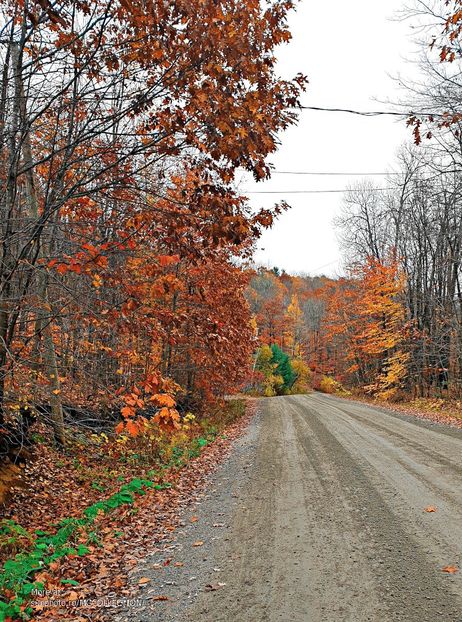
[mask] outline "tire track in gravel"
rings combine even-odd
[[[327,397],[310,396],[310,402],[322,410],[324,424],[336,431],[337,438],[364,468],[390,498],[394,511],[399,511],[403,523],[420,528],[428,545],[433,544],[434,554],[438,556],[444,566],[448,558],[461,563],[462,529],[462,479],[461,475],[462,453],[462,430],[450,429],[435,424],[429,428],[416,419],[415,423],[403,422],[400,416],[394,416],[369,407],[363,408],[367,421],[362,417],[358,420],[358,407],[345,400],[340,402]],[[399,443],[389,428],[395,423],[398,427],[404,425],[410,442],[401,433]],[[430,516],[422,511],[428,504],[439,507],[438,513]],[[449,469],[446,458],[449,454],[454,465]],[[426,447],[434,447],[430,455]]]
[[[334,409],[346,415],[350,421],[353,419],[369,428],[373,428],[393,439],[395,445],[406,446],[407,449],[415,449],[421,459],[422,452],[431,460],[436,461],[438,465],[448,467],[452,472],[456,472],[462,476],[462,466],[459,442],[462,437],[462,430],[452,429],[453,441],[448,441],[448,429],[434,423],[429,435],[421,432],[422,428],[401,419],[401,418],[372,407],[365,407],[361,404],[357,404],[349,402],[344,402],[344,407],[340,408],[338,404],[328,402],[330,409]],[[436,451],[428,443],[430,435],[433,442],[438,442],[439,447]],[[420,437],[420,442],[416,442],[412,437],[417,432]],[[447,451],[453,455],[453,459],[448,459]],[[438,433],[443,427],[445,435]],[[310,396],[311,401],[316,400],[316,396]],[[397,425],[401,428],[401,432],[396,429]],[[324,396],[324,400],[331,399]],[[428,429],[427,425],[424,429]]]
[[[352,620],[393,620],[428,622],[441,619],[456,622],[462,620],[462,605],[450,577],[442,575],[434,558],[427,555],[428,532],[416,529],[417,525],[410,521],[400,504],[396,504],[396,496],[377,476],[379,470],[372,468],[366,461],[361,464],[354,454],[350,453],[338,438],[344,442],[349,434],[358,445],[358,453],[364,450],[350,425],[336,427],[326,410],[326,405],[316,404],[313,409],[307,409],[305,400],[297,398],[297,410],[300,421],[313,432],[324,449],[321,465],[329,461],[332,472],[330,480],[336,483],[329,498],[335,505],[345,508],[344,515],[350,509],[350,517],[357,524],[345,534],[346,539],[362,534],[361,561],[366,562],[378,593],[380,606],[374,606],[370,597],[366,599],[367,608],[362,617],[354,616]],[[310,456],[314,453],[311,446],[303,441],[308,435],[302,431],[300,438]]]

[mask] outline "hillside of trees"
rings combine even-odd
[[[338,223],[350,256],[348,276],[339,278],[292,276],[278,270],[257,269],[252,278],[246,295],[255,318],[260,343],[269,346],[278,345],[296,364],[308,367],[301,372],[317,388],[329,387],[329,383],[338,383],[348,389],[386,399],[405,399],[421,397],[460,398],[462,371],[462,310],[461,271],[462,211],[458,192],[444,176],[429,181],[422,178],[420,170],[414,179],[411,175],[404,187],[397,184],[396,190],[379,196],[365,184],[359,185],[345,204],[343,214]],[[257,356],[256,370],[265,366]]]
[[[368,247],[361,258],[359,252],[368,239],[368,231],[360,228],[361,224],[381,217],[379,212],[363,217],[358,209],[370,210],[370,205],[380,208],[375,194],[371,203],[349,204],[343,220],[348,236],[349,249],[353,249],[353,236],[357,236],[358,256],[347,277],[338,278],[293,276],[274,270],[258,269],[251,280],[247,295],[255,320],[261,345],[254,368],[264,372],[264,348],[276,345],[300,368],[299,374],[305,384],[333,392],[341,387],[384,399],[409,399],[421,397],[461,398],[461,328],[460,267],[455,255],[459,248],[461,237],[453,228],[461,226],[462,219],[448,210],[435,210],[432,217],[418,218],[414,237],[408,228],[402,239],[401,256],[396,247],[384,243],[393,240],[391,225],[384,224],[382,254],[374,255]],[[400,226],[407,227],[415,215],[407,208]],[[372,245],[381,241],[373,237]]]

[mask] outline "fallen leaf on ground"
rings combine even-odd
[[[144,585],[150,582],[151,580],[151,579],[147,577],[143,577],[138,581],[138,585]]]
[[[108,576],[109,572],[107,566],[101,563],[98,569],[98,574],[99,578],[103,578]]]
[[[456,566],[452,565],[448,565],[442,568],[442,572],[453,574],[457,573],[459,570],[460,569]]]
[[[184,566],[184,563],[182,562],[175,562],[174,565],[176,567],[180,567]]]
[[[428,507],[424,508],[424,511],[430,513],[438,511],[436,506],[426,506]]]
[[[192,516],[190,520],[192,522],[197,522],[198,520],[198,516]]]
[[[193,543],[192,546],[197,547],[201,546],[205,543],[202,541],[197,541]]]
[[[169,600],[169,597],[164,595],[160,595],[152,597],[152,600],[157,601],[165,601]]]

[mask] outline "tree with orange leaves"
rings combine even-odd
[[[285,298],[287,295],[287,290],[274,271],[270,271],[262,269],[258,269],[252,276],[247,293],[247,298],[258,327],[258,335],[261,342],[270,345],[274,343],[282,345],[284,340],[285,314]]]
[[[328,337],[328,358],[335,369],[339,370],[344,379],[356,378],[356,382],[370,392],[384,398],[392,398],[403,385],[407,374],[406,365],[409,355],[401,348],[406,339],[406,316],[402,296],[405,284],[404,278],[394,258],[385,263],[369,256],[365,265],[356,268],[351,278],[329,283],[324,293],[327,309],[324,320]]]
[[[216,309],[235,286],[235,302],[240,304],[244,278],[233,262],[246,258],[262,227],[269,226],[277,209],[250,215],[245,199],[232,189],[236,169],[247,169],[258,181],[270,175],[267,156],[276,150],[278,132],[295,122],[298,97],[306,82],[302,75],[285,81],[276,74],[274,48],[290,39],[286,18],[294,2],[273,2],[205,0],[196,3],[125,0],[106,1],[64,0],[57,5],[46,0],[0,0],[3,21],[0,54],[3,64],[0,104],[0,233],[3,254],[0,269],[0,420],[20,403],[49,405],[57,442],[64,443],[63,403],[88,408],[123,406],[125,415],[142,410],[150,396],[170,392],[169,379],[186,376],[183,365],[194,370],[193,388],[202,382],[201,394],[217,394],[221,378],[238,379],[236,368],[246,360],[247,349],[237,345],[242,361],[218,357],[230,336],[246,338],[246,331],[236,331],[235,319],[246,323],[250,317],[244,304],[241,316]],[[201,326],[196,333],[188,322],[189,315]],[[220,373],[212,374],[214,356]],[[214,275],[223,287],[214,287]]]

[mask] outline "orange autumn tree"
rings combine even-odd
[[[358,283],[350,279],[343,278],[327,281],[321,291],[320,296],[324,303],[325,309],[321,324],[321,331],[324,337],[323,346],[319,352],[316,362],[317,369],[324,374],[335,375],[343,382],[351,382],[358,385],[364,384],[366,380],[365,361],[358,343],[357,336],[360,330],[360,323],[358,309]]]
[[[328,357],[332,365],[346,380],[356,378],[356,383],[364,387],[366,391],[385,399],[393,398],[403,386],[406,378],[409,355],[404,349],[407,333],[405,309],[402,298],[405,285],[404,278],[395,259],[384,262],[368,257],[366,264],[355,269],[352,278],[330,283],[324,293],[327,306],[327,311],[324,320],[329,338]]]
[[[287,289],[275,272],[259,268],[252,273],[246,296],[255,319],[257,327],[258,337],[261,342],[268,345],[275,343],[282,346],[284,340],[285,318],[285,299],[287,295]]]
[[[364,388],[372,393],[382,398],[387,399],[395,396],[404,383],[407,373],[406,365],[409,359],[409,354],[403,350],[402,346],[406,340],[406,314],[402,296],[404,292],[405,282],[404,274],[400,270],[396,260],[392,259],[385,263],[369,257],[366,265],[361,270],[361,287],[363,295],[360,301],[360,317],[364,322],[364,326],[358,337],[363,352],[372,359],[376,358],[377,372],[371,384]]]

